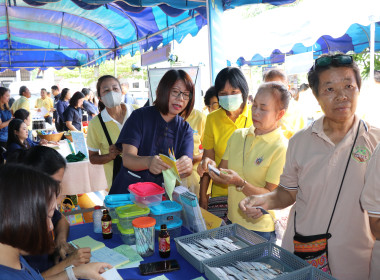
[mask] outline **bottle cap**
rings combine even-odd
[[[166,230],[167,228],[166,224],[162,224],[161,226],[161,230]]]
[[[96,210],[100,209],[102,208],[98,205],[93,208]]]

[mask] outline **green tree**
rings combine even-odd
[[[358,64],[361,70],[361,75],[363,79],[367,79],[369,77],[370,71],[370,55],[369,48],[366,48],[362,53],[356,54],[352,54],[354,59]],[[380,70],[380,52],[375,52],[374,68],[375,72]]]
[[[137,53],[132,57],[128,55],[116,59],[117,71],[117,77],[120,79],[134,78],[137,79],[147,79],[147,73],[146,69],[141,68],[140,72],[134,73],[132,70],[132,64],[139,64],[141,60],[141,56],[140,53]],[[72,70],[65,68],[55,71],[55,76],[61,77],[65,79],[78,78],[81,74],[84,86],[88,86],[92,83],[98,79],[98,77],[95,77],[95,67],[83,67],[80,71],[78,67]],[[114,60],[109,60],[104,62],[99,65],[99,77],[105,75],[114,75]]]

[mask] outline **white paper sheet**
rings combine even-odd
[[[123,280],[123,279],[117,271],[115,267],[112,267],[114,268],[108,270],[102,274],[100,275],[106,280]]]

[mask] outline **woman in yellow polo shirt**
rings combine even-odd
[[[238,208],[238,203],[247,196],[267,193],[273,191],[278,185],[285,161],[287,146],[287,139],[284,137],[280,127],[279,122],[284,115],[289,104],[290,96],[289,92],[283,84],[277,82],[263,83],[259,88],[254,100],[252,107],[252,117],[253,125],[248,128],[238,129],[233,133],[228,141],[226,150],[219,165],[220,171],[220,175],[208,170],[209,175],[215,183],[228,184],[228,218],[231,222],[240,224],[248,229],[252,230],[271,241],[275,240],[274,225],[273,219],[274,213],[270,215],[264,215],[258,219],[249,218]],[[207,158],[202,161],[202,168],[207,171],[208,163],[216,167],[216,163]]]
[[[207,116],[203,141],[202,145],[204,149],[204,153],[203,158],[210,158],[219,164],[226,148],[228,139],[236,129],[250,127],[252,124],[250,105],[247,105],[247,100],[249,89],[247,82],[242,72],[238,68],[228,67],[220,71],[217,76],[215,82],[215,89],[218,94],[218,98],[221,108],[211,113]],[[210,178],[207,173],[202,178],[200,184],[200,206],[220,217],[226,219],[227,207],[227,197],[228,189],[226,185],[213,182],[211,190],[212,203],[208,201],[207,191],[209,186]],[[203,172],[198,169],[198,173],[202,176]]]
[[[92,164],[103,164],[108,186],[109,189],[121,166],[122,162],[120,154],[121,152],[114,144],[118,138],[121,130],[125,122],[132,112],[133,108],[132,106],[121,102],[122,98],[120,83],[118,79],[110,75],[106,75],[99,78],[97,84],[97,92],[99,100],[100,100],[99,105],[101,112],[90,121],[88,128],[87,142],[89,153],[89,159]],[[103,128],[102,121],[104,125]]]

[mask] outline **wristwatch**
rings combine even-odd
[[[69,265],[71,266],[66,267],[65,270],[67,274],[69,280],[77,280],[76,276],[75,275],[73,270],[74,266],[73,265]]]

